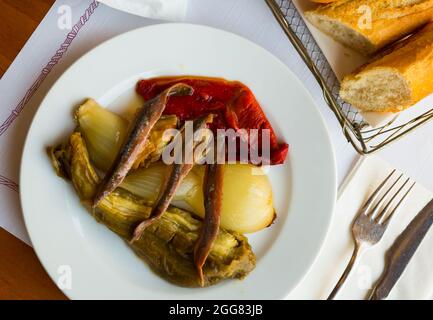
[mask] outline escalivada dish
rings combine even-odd
[[[271,225],[276,219],[273,203],[272,189],[268,178],[262,169],[264,165],[283,165],[288,153],[288,144],[279,142],[272,127],[251,90],[240,82],[214,78],[184,76],[180,77],[163,77],[140,80],[135,89],[145,102],[131,117],[116,114],[102,107],[93,99],[87,100],[75,110],[76,128],[65,143],[47,149],[57,174],[72,183],[81,201],[97,221],[103,224],[127,242],[131,249],[159,275],[174,284],[186,287],[203,287],[212,285],[226,279],[243,279],[255,268],[256,259],[245,234],[259,231]]]

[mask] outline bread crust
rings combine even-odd
[[[372,54],[387,45],[406,36],[427,23],[433,20],[433,0],[340,0],[307,12],[306,17],[312,24],[344,44],[364,54]],[[327,21],[346,28],[365,42],[364,44],[354,43],[350,36],[344,37],[338,36],[334,29],[325,28],[321,22]],[[366,16],[368,9],[371,14],[371,29],[364,19]]]
[[[353,73],[345,77],[342,82],[340,93],[343,99],[360,109],[371,111],[386,112],[397,112],[406,109],[432,93],[433,93],[433,22],[426,26],[416,34],[405,40],[392,51],[365,65]],[[382,70],[393,72],[396,76],[404,78],[406,84],[404,90],[408,90],[410,97],[400,104],[391,106],[371,106],[368,108],[355,104],[348,93],[353,87],[354,82],[370,75],[381,71]]]

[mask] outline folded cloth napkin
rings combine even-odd
[[[334,216],[327,238],[318,257],[309,272],[293,292],[289,295],[288,299],[326,299],[334,287],[350,259],[354,247],[351,232],[351,225],[355,216],[366,200],[393,168],[387,163],[375,156],[362,157],[342,186],[340,191]],[[433,194],[422,186],[417,184],[393,217],[381,241],[366,252],[359,260],[345,284],[337,295],[336,299],[365,299],[369,291],[383,271],[384,267],[384,254],[398,236],[406,227],[415,215],[433,198]],[[432,297],[433,291],[433,260],[430,255],[433,250],[433,228],[427,234],[401,277],[389,295],[388,299],[428,299]]]
[[[98,0],[98,1],[116,9],[124,11],[133,14],[149,18],[156,19],[168,20],[173,21],[183,21],[186,15],[187,4],[188,0]]]

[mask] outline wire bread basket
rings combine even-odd
[[[323,53],[317,44],[297,9],[291,0],[265,0],[291,42],[313,74],[318,82],[323,92],[325,101],[337,118],[342,128],[343,134],[356,150],[359,154],[370,154],[382,148],[392,142],[402,137],[433,118],[433,108],[427,111],[423,110],[419,112],[414,111],[402,113],[395,117],[384,125],[372,128],[363,118],[361,114],[353,107],[349,104],[344,102],[339,95],[340,83]]]

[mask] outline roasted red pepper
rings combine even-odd
[[[153,98],[169,87],[179,82],[189,85],[194,88],[194,92],[192,96],[188,96],[174,97],[170,99],[165,109],[164,114],[174,114],[178,116],[181,121],[192,120],[209,113],[218,114],[211,129],[259,129],[259,136],[258,145],[259,153],[261,153],[261,142],[260,133],[262,129],[270,129],[270,163],[274,165],[284,163],[288,152],[288,145],[285,143],[278,143],[275,133],[271,125],[267,119],[254,95],[248,87],[241,83],[236,81],[229,81],[217,78],[191,77],[164,77],[141,80],[137,85],[137,91],[146,101]]]

